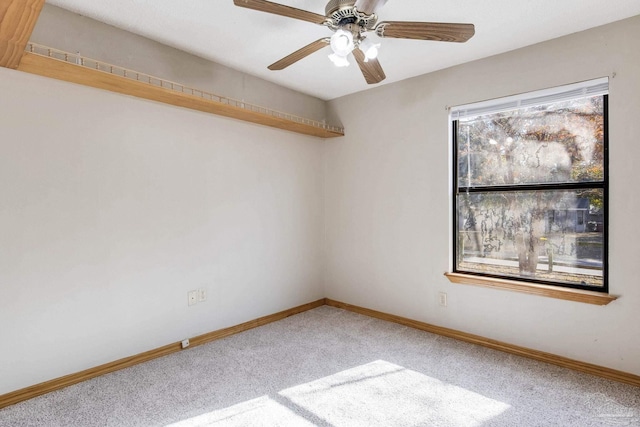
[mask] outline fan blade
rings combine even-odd
[[[281,70],[287,67],[311,54],[327,46],[330,42],[330,38],[324,38],[315,41],[294,52],[291,54],[268,66],[268,69],[273,70]]]
[[[358,11],[368,15],[374,13],[385,4],[388,0],[356,0],[355,7]]]
[[[365,62],[365,55],[360,49],[356,48],[352,52],[364,77],[368,84],[375,84],[380,82],[384,80],[386,76],[380,64],[377,59],[371,59]]]
[[[379,23],[375,28],[376,34],[381,37],[439,41],[456,42],[465,42],[471,38],[475,33],[474,24],[446,23],[416,22],[388,21]]]
[[[274,14],[306,21],[318,24],[322,24],[328,19],[323,15],[314,13],[288,6],[264,0],[234,0],[234,4],[237,6]]]

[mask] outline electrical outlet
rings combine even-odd
[[[196,304],[198,300],[198,291],[194,290],[188,292],[188,305],[191,306]]]
[[[181,341],[181,345],[182,349],[184,349],[188,347],[190,343],[189,340],[190,339],[186,339]]]
[[[439,305],[443,307],[447,307],[447,294],[443,292],[439,292]]]
[[[206,301],[207,297],[207,293],[205,288],[200,288],[198,291],[198,302],[202,302]]]

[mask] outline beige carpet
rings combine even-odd
[[[442,337],[334,308],[324,306],[269,325],[98,378],[0,410],[0,426],[364,426],[579,426],[640,426],[640,389]]]

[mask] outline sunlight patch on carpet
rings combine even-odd
[[[476,427],[501,414],[511,406],[473,392],[382,360],[374,362],[354,368],[308,383],[284,390],[280,394],[288,399],[294,404],[313,414],[334,426],[367,426],[418,425],[456,426]]]
[[[385,361],[379,360],[284,390],[272,396],[264,396],[190,418],[169,426],[173,427],[236,426],[306,426],[325,425],[339,427],[414,425],[428,425],[464,427],[478,427],[510,408],[508,404],[491,399],[476,393]]]
[[[210,412],[169,425],[168,427],[185,427],[226,426],[272,426],[276,425],[287,426],[314,427],[314,424],[297,415],[291,410],[266,396],[264,396],[247,401],[222,409]]]

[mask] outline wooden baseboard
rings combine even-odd
[[[190,347],[200,345],[261,326],[325,305],[339,308],[371,317],[396,323],[424,331],[544,362],[581,372],[640,387],[640,376],[543,352],[498,341],[479,336],[410,319],[329,299],[324,298],[319,300],[255,319],[244,323],[190,338]],[[8,406],[105,374],[113,372],[177,352],[182,350],[179,342],[177,342],[132,356],[18,390],[0,396],[0,408]]]
[[[443,336],[505,352],[589,374],[615,381],[640,387],[640,376],[588,363],[578,361],[564,357],[540,351],[518,346],[487,338],[410,319],[395,315],[369,309],[333,300],[326,298],[326,305],[343,309],[371,317],[396,323],[406,326]]]
[[[200,335],[190,339],[190,345],[200,345],[229,336],[277,321],[281,320],[290,316],[304,312],[321,306],[326,304],[326,300],[324,298],[319,300],[266,316],[259,318],[234,326]]]
[[[181,351],[181,343],[177,342],[132,356],[48,381],[8,393],[0,396],[0,408],[11,405],[93,378],[129,367],[157,358]],[[321,299],[316,301],[285,310],[277,313],[261,317],[238,325],[190,338],[190,347],[200,345],[274,322],[299,313],[324,305],[326,299]]]

